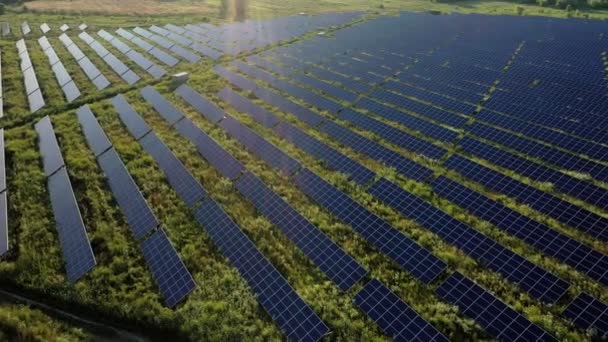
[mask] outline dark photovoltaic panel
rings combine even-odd
[[[2,191],[0,194],[0,257],[1,257],[8,252],[9,248],[8,222],[7,201],[7,191]]]
[[[574,324],[583,329],[593,329],[597,332],[597,336],[604,337],[608,337],[608,306],[600,301],[585,293],[581,293],[570,303],[564,312],[563,315],[574,322]]]
[[[358,292],[354,298],[354,303],[371,318],[395,341],[420,341],[418,342],[443,341],[448,342],[449,340],[403,301],[382,283],[374,279],[368,283]]]
[[[140,139],[140,143],[144,148],[156,161],[165,174],[172,187],[180,197],[188,206],[192,206],[206,196],[205,191],[181,162],[153,132]]]
[[[173,308],[196,288],[196,284],[190,273],[182,261],[163,230],[158,230],[141,244],[142,251],[147,264],[150,268],[167,306]]]
[[[85,227],[84,226],[66,169],[63,168],[58,171],[48,178],[48,188],[50,196],[60,243],[65,261],[67,277],[69,282],[74,283],[83,276],[95,266],[96,262]]]
[[[367,271],[315,226],[303,217],[277,194],[253,174],[247,172],[234,184],[241,194],[252,202],[259,211],[284,233],[295,244],[333,281],[343,290],[347,290],[366,275]]]
[[[113,148],[101,154],[98,158],[98,162],[105,174],[113,194],[127,220],[128,223],[136,239],[139,240],[152,230],[158,227],[159,223],[133,180],[115,150]]]
[[[70,82],[64,85],[62,89],[65,94],[67,102],[71,102],[78,98],[81,94],[79,90],[73,81],[70,81]]]
[[[259,251],[252,242],[214,201],[207,200],[195,210],[194,216],[210,235],[216,245],[237,269],[251,287],[259,302],[285,334],[292,340],[303,341],[317,341],[329,333],[329,329],[311,308],[304,302],[281,274]]]
[[[184,118],[174,126],[177,131],[197,147],[198,152],[224,176],[230,179],[234,179],[238,177],[244,169],[244,167],[240,162],[227,152],[216,142],[207,135],[191,121],[188,119]]]
[[[218,124],[227,131],[230,136],[237,140],[247,148],[252,153],[256,155],[271,166],[278,169],[287,176],[294,174],[300,168],[300,164],[294,159],[269,142],[249,128],[230,116],[227,116]]]
[[[400,173],[409,178],[421,181],[426,179],[431,176],[432,172],[431,170],[411,160],[400,154],[381,145],[376,142],[333,122],[324,122],[320,129],[324,133],[328,135],[335,140],[350,147],[354,150],[368,156],[396,169]]]
[[[307,169],[303,169],[294,177],[294,181],[298,188],[319,204],[335,215],[344,222],[348,224],[369,242],[391,258],[402,267],[417,278],[426,283],[431,283],[446,268],[446,264],[437,258],[433,254],[416,243],[371,212],[344,193]]]
[[[42,158],[45,175],[48,177],[65,165],[52,125],[51,121],[49,116],[46,116],[34,125],[39,138],[40,151]]]
[[[7,189],[6,188],[6,180],[5,159],[5,151],[4,132],[4,128],[0,129],[0,192],[2,192]]]
[[[183,117],[184,117],[182,113],[178,110],[169,102],[162,96],[151,86],[147,86],[140,91],[141,96],[154,107],[155,110],[167,121],[169,125],[173,125]]]
[[[140,77],[131,70],[121,61],[117,57],[111,53],[104,47],[86,32],[80,32],[79,37],[85,42],[96,52],[98,56],[102,58],[110,68],[124,80],[127,84],[131,85],[135,83],[140,80]],[[103,80],[97,82],[93,81],[99,86],[105,83]]]
[[[130,105],[123,96],[120,94],[112,98],[112,103],[120,118],[126,126],[135,139],[138,140],[153,130],[150,127],[141,117]]]
[[[176,92],[189,104],[197,110],[201,114],[210,121],[214,123],[218,122],[224,117],[225,113],[211,102],[205,98],[188,86],[184,84],[177,88]]]
[[[608,219],[602,217],[579,206],[572,204],[549,193],[539,190],[477,163],[463,157],[454,155],[444,162],[444,166],[457,171],[464,176],[493,190],[494,191],[501,192],[519,200],[533,208],[558,220],[567,225],[578,229],[594,237],[608,242]]]
[[[461,312],[466,316],[470,317],[480,324],[484,329],[494,337],[502,341],[558,341],[544,330],[531,322],[522,315],[512,309],[498,299],[470,280],[459,273],[455,273],[446,279],[436,291],[437,295],[448,302],[458,306]]]
[[[77,110],[77,115],[82,127],[84,134],[89,146],[97,158],[98,156],[112,147],[111,143],[88,106],[86,105]]]
[[[501,274],[509,280],[517,284],[535,298],[548,303],[553,303],[560,299],[567,291],[570,285],[566,282],[510,250],[467,225],[455,219],[443,211],[420,198],[406,191],[398,185],[383,178],[370,187],[369,193],[401,213],[405,216],[414,220],[424,227],[437,234],[447,242],[456,246],[466,253],[480,262],[485,266]]]
[[[258,122],[264,126],[270,128],[278,124],[279,120],[277,116],[262,108],[256,105],[250,100],[243,97],[239,94],[229,88],[225,88],[218,93],[218,97],[222,100],[228,103],[241,112],[245,112],[254,118]]]

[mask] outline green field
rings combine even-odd
[[[208,0],[200,13],[180,13],[180,1],[170,2],[174,13],[159,13],[136,16],[76,8],[70,12],[47,5],[38,8],[35,4],[9,5],[0,20],[9,22],[15,36],[0,40],[4,115],[0,122],[5,131],[10,253],[0,260],[0,289],[34,300],[37,304],[9,298],[0,292],[0,340],[66,341],[93,340],[109,335],[107,331],[84,323],[92,319],[103,325],[134,334],[117,336],[200,341],[283,341],[284,335],[256,300],[254,294],[194,218],[193,214],[170,186],[160,168],[128,132],[110,103],[110,98],[122,93],[153,129],[279,271],[333,330],[327,341],[380,341],[389,340],[379,327],[351,302],[361,284],[343,294],[320,270],[238,192],[231,183],[198,154],[196,147],[169,126],[138,93],[145,86],[150,84],[251,171],[367,269],[432,324],[454,341],[491,340],[481,327],[435,295],[436,285],[425,285],[399,267],[346,225],[289,183],[288,179],[246,150],[217,126],[210,123],[171,91],[168,76],[156,81],[107,42],[96,36],[97,40],[144,78],[132,87],[125,84],[76,34],[79,23],[88,23],[89,33],[126,27],[207,22],[219,25],[230,20],[220,16],[220,1]],[[592,334],[575,328],[560,315],[568,302],[544,305],[426,229],[373,198],[363,188],[281,138],[243,113],[218,100],[217,93],[229,84],[212,71],[214,64],[229,65],[230,56],[214,62],[206,58],[195,64],[181,63],[167,71],[190,73],[189,86],[222,106],[227,112],[347,194],[446,262],[450,269],[466,275],[563,341],[593,340]],[[84,137],[75,110],[88,103],[199,287],[175,311],[166,307],[125,220]],[[34,124],[45,115],[50,115],[98,265],[75,285],[67,283]],[[384,13],[392,15],[400,10],[453,12],[516,15],[518,5],[524,14],[556,17],[587,16],[596,19],[608,19],[608,12],[584,6],[577,12],[549,7],[498,1],[461,1],[450,5],[420,0],[281,0],[251,0],[248,9],[249,18],[262,19],[305,13],[310,14],[339,11],[367,11],[364,21]],[[572,284],[570,295],[584,291],[608,303],[608,288],[456,206],[433,195],[430,185],[403,178],[397,172],[338,143],[274,107],[256,99],[258,104],[393,182],[419,196]],[[386,146],[447,177],[467,185],[528,216],[607,255],[607,245],[501,194],[496,194],[431,160],[384,141]],[[25,39],[47,105],[37,113],[29,113],[15,42],[22,21],[28,21],[34,31]],[[54,29],[46,35],[83,95],[68,105],[37,41],[43,21]],[[57,37],[64,22],[72,27],[68,34],[113,85],[98,92]],[[514,178],[579,205],[585,203],[562,194],[549,185],[510,172]],[[388,124],[430,141],[418,132],[386,120]],[[454,145],[433,142],[453,153],[458,150]],[[607,213],[596,207],[585,208],[605,218]],[[352,129],[375,140],[381,140],[365,130]],[[607,188],[608,184],[592,180],[598,187]]]

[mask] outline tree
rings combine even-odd
[[[5,13],[5,7],[4,3],[0,3],[0,15],[6,14]]]

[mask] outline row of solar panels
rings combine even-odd
[[[458,128],[465,124],[467,119],[447,112],[432,112],[433,107],[413,101],[409,98],[395,93],[377,89],[371,95],[372,99],[363,98],[356,103],[358,107],[388,120],[397,122],[413,130],[421,132],[433,138],[448,142],[454,139],[456,135],[454,131],[447,130],[430,122],[422,121],[426,127],[420,125],[421,120],[406,119],[408,114],[404,109],[427,116],[446,125]],[[602,146],[589,143],[555,132],[553,140],[559,140],[576,150],[586,147],[585,151],[590,154],[599,155],[599,159],[603,158],[602,150],[606,150]],[[509,146],[518,147],[523,153],[526,149],[515,144],[523,139],[495,130],[491,131],[497,135],[487,134],[488,138],[495,140],[502,136],[506,136],[502,141]],[[595,187],[595,190],[584,190],[585,195],[582,199],[597,205],[605,195],[605,191]],[[601,177],[603,167],[595,163],[588,163],[576,157],[572,160],[577,160],[580,167]],[[505,118],[487,111],[483,111],[478,115],[483,121],[500,122]],[[530,129],[526,131],[535,132],[536,136],[547,136],[548,130],[524,125]],[[584,183],[566,175],[559,176],[570,183],[584,184]],[[539,154],[546,149],[537,144],[537,148],[530,151]],[[375,101],[387,103],[403,109],[399,110],[393,109]],[[268,77],[258,72],[253,76],[267,81]],[[564,217],[566,223],[573,222],[581,222],[581,218],[568,219]],[[477,127],[488,127],[477,124],[472,127],[472,132],[476,132]],[[586,184],[583,189],[594,189],[594,185]],[[561,188],[562,184],[558,181],[556,185]],[[528,144],[522,145],[529,148],[533,145]],[[545,178],[549,173],[543,172]],[[562,152],[556,156],[564,156]],[[240,68],[244,66],[234,64]],[[468,138],[463,141],[468,143]],[[467,144],[462,144],[465,149]],[[251,73],[251,69],[246,71]]]
[[[51,45],[46,36],[42,36],[38,41],[40,46],[49,59],[49,63],[54,73],[58,83],[62,89],[68,103],[70,103],[79,97],[81,94],[75,83],[70,76]]]
[[[8,37],[11,33],[11,28],[9,22],[0,22],[0,33],[2,37]],[[21,31],[24,36],[29,34],[31,31],[30,25],[26,22],[21,23]],[[45,34],[51,31],[51,27],[46,23],[40,25],[41,34]],[[61,32],[66,32],[71,28],[66,24],[62,24],[59,28]],[[88,26],[84,23],[78,26],[80,30],[85,30]]]
[[[21,63],[20,64],[24,79],[25,88],[28,99],[30,110],[33,113],[42,108],[45,104],[39,84],[26,46],[25,40],[23,39],[17,41],[16,45]]]
[[[165,234],[124,165],[90,110],[85,106],[78,109],[78,117],[88,142],[106,176],[110,187],[136,239],[140,244],[141,250],[167,305],[173,308],[197,286]],[[95,267],[96,261],[71,185],[68,172],[64,161],[49,117],[46,116],[35,125],[39,137],[39,144],[50,197],[57,226],[57,230],[65,262],[67,277],[70,282],[75,282]]]
[[[526,340],[549,340],[554,339],[544,331],[526,320],[521,316],[467,279],[456,273],[444,283],[437,293],[442,297],[464,308],[463,313],[483,322],[483,316],[491,312],[501,312],[501,322],[507,326],[502,330],[500,324],[490,325],[485,325],[488,330],[501,338],[510,338],[515,334]],[[294,178],[294,183],[305,193],[356,229],[357,223],[351,219],[356,216],[365,217],[365,209],[357,208],[351,213],[345,212],[345,208],[353,208],[348,203],[340,203],[339,190],[330,190],[328,185],[315,185],[323,181],[312,173],[306,170],[301,170]],[[221,111],[204,98],[194,96],[191,91],[186,92],[183,85],[177,92],[200,113],[228,131],[229,135],[233,136],[240,141],[255,154],[272,165],[273,158],[265,155],[268,148],[260,148],[261,142],[239,137],[250,129],[240,125],[236,130],[230,128],[235,123],[223,124],[228,116],[224,112],[223,116],[216,114]],[[240,110],[252,114],[261,123],[269,123],[267,111],[264,118],[260,117],[263,110],[250,103],[246,103],[249,108],[239,108],[246,100],[242,98],[238,99],[235,93],[228,92],[224,89],[218,96],[222,99],[236,106]],[[429,274],[442,270],[434,268],[433,264],[429,264],[422,261],[420,265]],[[461,297],[462,284],[466,283],[469,293]],[[390,333],[391,329],[385,328],[386,322],[383,318],[378,317],[379,324]],[[404,198],[390,193],[386,198]],[[275,167],[282,168],[285,162],[274,165]],[[485,302],[480,303],[479,297],[486,297]],[[379,312],[380,315],[386,314],[390,316],[392,312]],[[372,220],[360,218],[369,224]],[[487,253],[492,254],[497,252],[491,249]],[[294,137],[294,132],[290,131],[288,135]],[[594,325],[602,324],[600,321],[595,321]],[[433,216],[424,213],[420,216]],[[383,190],[371,190],[370,193]],[[268,206],[274,206],[271,201]],[[485,310],[479,311],[480,306]],[[160,95],[155,98],[159,101]],[[394,334],[399,337],[399,332]]]
[[[535,245],[546,252],[571,265],[582,272],[589,274],[592,278],[602,282],[606,281],[605,274],[604,257],[569,238],[561,238],[554,241],[555,234],[548,234],[553,231],[545,226],[534,221],[529,220],[525,226],[521,227],[523,216],[499,204],[493,205],[502,213],[509,212],[512,217],[520,217],[518,221],[511,222],[502,220],[502,218],[494,217],[491,212],[484,213],[484,217],[497,223],[498,227],[525,239],[527,238]],[[593,213],[552,196],[541,196],[546,194],[540,191],[533,192],[528,189],[527,193],[522,193],[515,197],[523,198],[526,203],[532,202],[533,207],[542,212],[549,212],[566,224],[570,225],[605,241],[607,237],[606,224],[607,220]],[[395,137],[406,133],[374,121],[368,117],[349,110],[346,114],[342,113],[339,117],[346,120],[363,129],[376,133],[385,140],[395,142]],[[553,205],[559,204],[560,209],[569,209],[559,212],[555,211],[547,203],[539,202],[541,198],[551,198]],[[537,234],[543,231],[545,238],[537,241],[529,235],[531,230]],[[416,143],[408,138],[405,142],[405,148],[416,151],[416,147],[411,145]],[[588,255],[587,267],[580,263],[580,257]],[[244,82],[240,82],[238,86],[245,86],[247,90],[255,90],[255,87],[247,87]],[[497,178],[491,178],[483,185],[494,184]],[[558,244],[567,242],[570,248],[562,249]],[[530,198],[525,195],[534,194],[540,198]],[[469,177],[479,182],[479,177]],[[419,173],[408,175],[415,178]],[[462,196],[465,203],[469,198]],[[353,115],[356,115],[357,120],[353,120]],[[574,249],[577,253],[570,255]],[[284,91],[287,87],[281,87]],[[465,167],[464,170],[471,171]],[[522,183],[520,187],[525,187]],[[428,171],[425,175],[429,175]]]
[[[534,297],[547,299],[551,297],[553,301],[559,299],[564,294],[567,287],[566,283],[546,273],[542,276],[542,271],[538,270],[526,275],[523,279],[515,274],[517,269],[523,267],[523,264],[519,266],[512,265],[508,267],[516,267],[513,269],[506,268],[499,266],[502,261],[497,257],[505,253],[495,249],[496,246],[489,248],[493,244],[486,242],[485,244],[478,240],[481,236],[477,236],[477,243],[475,247],[479,249],[479,257],[492,266],[492,264],[496,264],[497,268],[491,267],[496,270],[505,274],[506,277],[520,284],[524,288],[526,288]],[[575,241],[566,238],[570,247],[563,249],[564,252],[568,251],[568,255],[564,254],[561,258],[575,267],[577,267],[580,262],[581,258],[587,258],[590,265],[594,265],[587,269],[590,276],[591,277],[605,283],[605,273],[606,275],[605,263],[606,257],[580,244],[576,245]],[[437,217],[437,209],[431,207],[426,209],[432,211],[428,213],[420,211],[422,203],[414,205],[417,209],[412,208],[412,210],[409,209],[401,208],[401,204],[408,201],[404,199],[410,197],[405,194],[402,189],[393,187],[393,190],[398,189],[398,192],[385,192],[392,187],[387,187],[384,185],[380,186],[375,190],[376,185],[370,189],[370,192],[374,192],[394,207],[410,217],[414,215],[418,216],[420,221],[424,223],[428,218]],[[292,108],[285,108],[285,99],[279,100],[270,96],[267,90],[256,88],[255,84],[250,83],[249,86],[245,85],[245,89],[252,91],[256,94],[260,93],[262,98],[267,100],[280,108],[283,107],[285,112],[299,113]],[[547,240],[554,243],[558,249],[553,250],[551,246],[552,245],[544,246],[546,252],[559,254],[559,252],[562,248],[563,238],[554,241],[547,236]],[[240,76],[230,75],[232,76],[227,77],[230,81],[237,79],[240,87],[246,84],[246,80],[237,78]],[[547,278],[545,281],[534,280],[530,283],[525,277],[531,277],[531,279],[536,277]],[[296,136],[292,131],[289,134],[281,135],[289,140]],[[461,240],[463,242],[468,241],[472,238],[469,233],[464,232],[459,234],[462,236],[469,236],[469,238]],[[458,224],[445,231],[445,233],[454,234],[453,230],[458,226]],[[535,243],[540,246],[547,241],[545,240],[535,241]],[[377,154],[373,153],[367,155],[373,158],[378,158]],[[437,182],[438,185],[447,182],[447,178]],[[259,113],[259,109],[252,110],[250,106],[250,113]],[[528,236],[524,234],[526,230],[522,229],[519,236]],[[447,238],[450,235],[445,235],[440,231],[435,231],[439,234]],[[469,248],[467,244],[459,246],[465,250]],[[222,72],[223,76],[229,74],[225,68]],[[484,255],[488,256],[492,255],[494,259],[487,259]],[[475,249],[472,249],[470,253],[474,253],[471,255],[476,255]],[[309,189],[312,187],[308,183],[305,189]],[[525,263],[522,258],[518,258],[521,260],[517,263]],[[327,123],[321,126],[321,131],[327,125]],[[345,173],[349,173],[347,169],[342,169]],[[519,227],[515,224],[510,227],[516,228]],[[303,147],[304,150],[310,153],[312,153],[304,147]],[[525,266],[524,268],[529,271],[529,266]],[[330,133],[330,136],[334,137],[339,137]],[[327,197],[327,193],[319,198]],[[538,223],[534,223],[534,227],[538,227]],[[513,257],[508,258],[512,260],[511,265],[514,261]],[[457,241],[453,241],[452,243],[461,244]],[[346,143],[352,147],[356,145]],[[267,118],[263,122],[269,122]],[[521,222],[521,220],[517,220],[513,222]],[[596,257],[592,257],[593,253],[595,253]],[[387,188],[387,190],[380,190],[383,188]],[[328,165],[332,165],[331,160]],[[445,218],[441,220],[445,223]],[[483,245],[483,249],[478,247]],[[572,259],[572,263],[567,261]],[[596,271],[591,270],[596,267]],[[585,269],[587,267],[582,267],[581,269]],[[296,146],[301,147],[297,143]],[[303,109],[298,112],[303,112]],[[319,121],[314,124],[317,125]],[[376,184],[382,184],[381,182]],[[511,229],[507,229],[508,232]],[[331,132],[331,130],[326,132]]]

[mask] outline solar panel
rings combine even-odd
[[[297,147],[314,157],[323,161],[325,167],[339,171],[351,177],[351,179],[360,184],[364,185],[370,182],[375,177],[375,173],[362,165],[304,132],[296,127],[286,122],[282,122],[273,129],[277,134],[286,140],[291,142]]]
[[[46,116],[35,124],[35,129],[39,138],[40,151],[43,163],[44,171],[47,177],[53,174],[65,165],[53,128],[51,121],[49,116]]]
[[[151,86],[147,86],[140,91],[141,96],[154,107],[155,110],[167,121],[169,125],[172,125],[184,117],[184,115]]]
[[[178,94],[189,104],[198,112],[206,118],[213,123],[217,123],[219,121],[224,117],[225,113],[211,102],[205,98],[188,86],[184,84],[177,88],[175,92]]]
[[[149,126],[141,117],[130,105],[121,94],[120,94],[112,98],[112,103],[115,109],[118,113],[120,118],[126,126],[127,128],[137,141],[153,130]]]
[[[583,292],[576,297],[567,307],[563,313],[563,316],[573,321],[575,325],[585,330],[594,329],[599,337],[608,337],[608,305],[605,304],[589,295]]]
[[[185,203],[191,207],[206,196],[206,192],[181,162],[155,134],[151,133],[143,137],[140,142],[144,148],[156,161],[165,174],[171,186]]]
[[[81,94],[79,90],[73,81],[69,82],[63,86],[62,90],[63,90],[66,97],[66,99],[70,104],[72,102],[79,97],[80,97]]]
[[[226,116],[219,124],[232,137],[237,140],[247,148],[252,153],[266,162],[272,167],[281,171],[284,175],[289,176],[293,174],[300,168],[300,164],[294,159],[269,142],[249,128],[230,116]]]
[[[55,74],[58,84],[62,87],[66,84],[72,80],[67,71],[61,62],[56,63],[58,64],[53,65],[52,69]]]
[[[292,115],[311,126],[315,126],[324,121],[323,117],[307,108],[287,99],[273,91],[260,87],[253,91],[257,97],[271,104],[284,112]]]
[[[127,84],[131,85],[135,83],[140,80],[140,77],[132,71],[130,70],[128,70],[128,71],[121,75],[121,78],[127,82]]]
[[[68,30],[69,28],[70,27],[66,24],[63,24],[60,28],[61,31],[64,32]]]
[[[398,264],[417,278],[426,283],[433,281],[446,267],[445,263],[438,259],[433,254],[416,243],[371,212],[350,197],[307,169],[302,169],[294,178],[294,182],[297,187],[316,202],[351,227],[373,245],[391,258]]]
[[[31,29],[28,23],[27,22],[23,22],[21,25],[21,29],[24,36],[29,34],[31,31]]]
[[[41,91],[38,88],[37,90],[28,95],[28,100],[30,107],[30,112],[33,113],[37,111],[42,108],[45,104]]]
[[[0,129],[0,192],[2,192],[7,189],[6,182],[5,159],[5,151],[4,132],[4,128]]]
[[[251,101],[243,97],[239,94],[229,88],[224,88],[218,93],[218,97],[222,100],[230,104],[239,111],[247,113],[255,119],[259,123],[268,128],[271,128],[279,123],[279,119],[277,116],[262,108],[256,105]]]
[[[301,341],[317,341],[329,333],[329,329],[310,307],[304,302],[281,274],[259,251],[251,241],[216,203],[208,199],[194,211],[194,215],[198,222],[203,226],[217,246],[236,268],[252,289],[259,302],[285,334],[291,339]]]
[[[553,303],[560,299],[566,293],[570,284],[501,245],[492,239],[450,216],[438,208],[418,197],[406,191],[398,185],[390,182],[386,179],[382,179],[370,187],[368,192],[405,216],[415,221],[477,260],[485,266],[501,274],[507,279],[517,284],[532,296],[544,302]]]
[[[416,153],[419,153],[433,159],[439,159],[445,154],[446,150],[440,147],[434,145],[420,138],[418,138],[403,131],[373,118],[360,113],[348,108],[341,112],[338,116],[339,119],[346,121],[361,129],[366,130],[375,134],[388,142]]]
[[[67,276],[69,282],[74,283],[77,281],[95,266],[96,262],[85,227],[84,226],[66,169],[63,168],[58,171],[48,178],[48,188],[55,219],[56,225],[64,259]]]
[[[449,339],[442,334],[383,284],[380,281],[373,279],[364,286],[354,297],[354,303],[380,326],[394,341],[418,341],[422,342],[431,341],[449,341]]]
[[[244,90],[252,91],[257,88],[256,82],[251,81],[224,67],[220,65],[213,66],[213,69],[216,73],[234,85]]]
[[[184,48],[177,45],[173,45],[168,49],[171,51],[182,58],[191,63],[195,63],[199,61],[201,57],[190,50]]]
[[[303,217],[277,194],[253,174],[247,172],[236,181],[235,185],[238,191],[245,197],[272,223],[277,227],[335,283],[345,292],[366,275],[367,271],[315,226]]]
[[[43,36],[38,39],[39,44],[44,52],[45,49],[46,50],[51,47],[50,43],[48,40],[46,36]]]
[[[98,156],[98,162],[105,174],[113,194],[127,220],[128,224],[137,240],[141,239],[152,230],[158,227],[159,223],[133,180],[115,150],[112,148]]]
[[[41,30],[43,34],[45,34],[49,32],[51,30],[48,24],[47,23],[43,23],[40,27]]]
[[[108,54],[103,58],[108,64],[117,74],[121,76],[130,70],[129,69],[124,63],[117,58],[117,57],[112,54]]]
[[[7,191],[0,192],[0,257],[7,253],[10,247],[9,243],[8,224],[7,201]]]
[[[81,60],[81,59],[85,58],[85,56],[84,54],[77,45],[73,44],[67,47],[68,50],[77,61]]]
[[[97,157],[112,147],[111,143],[92,112],[88,106],[89,105],[84,105],[77,110],[77,115],[82,127],[83,132],[89,146],[94,153],[95,157]]]
[[[105,76],[100,74],[92,80],[92,81],[96,87],[100,90],[104,89],[110,85],[110,83]]]
[[[346,128],[335,123],[327,121],[320,127],[320,131],[328,135],[335,140],[351,148],[356,151],[396,169],[396,171],[411,179],[422,181],[431,176],[432,172],[431,170],[407,158],[400,154]]]
[[[141,247],[146,263],[150,267],[156,283],[159,288],[167,306],[173,308],[196,288],[196,284],[190,273],[182,261],[163,230],[158,230],[142,243]]]
[[[78,28],[79,28],[79,30],[83,31],[87,29],[89,27],[85,24],[83,23],[81,24],[80,24]]]
[[[224,176],[230,179],[234,179],[238,177],[244,169],[243,165],[231,155],[222,148],[218,143],[213,140],[187,118],[186,117],[173,126],[175,129],[197,147],[198,152]]]
[[[437,295],[450,303],[457,305],[463,314],[474,319],[478,323],[490,334],[500,340],[511,341],[557,341],[555,338],[541,328],[531,322],[522,315],[512,309],[498,299],[470,280],[459,273],[454,273],[447,279],[442,284],[436,291]]]

